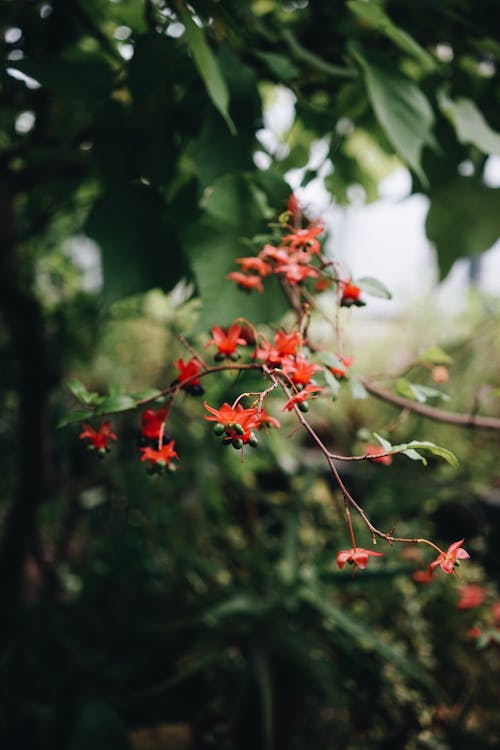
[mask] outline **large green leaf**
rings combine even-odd
[[[234,259],[248,254],[242,238],[265,230],[268,210],[268,192],[266,183],[246,175],[228,175],[215,182],[205,201],[205,212],[201,219],[184,230],[183,243],[190,260],[202,302],[202,308],[199,326],[204,329],[214,325],[226,325],[237,317],[245,317],[255,323],[277,320],[287,309],[285,299],[275,278],[264,279],[265,293],[241,291],[233,281],[226,279],[226,274],[239,269]],[[275,181],[271,180],[271,191],[274,192]]]
[[[360,19],[371,26],[391,40],[395,45],[418,60],[427,70],[431,70],[436,67],[436,63],[432,56],[417,43],[414,38],[405,31],[393,23],[381,6],[371,1],[365,0],[350,0],[347,4],[348,8]]]
[[[490,248],[500,236],[500,190],[487,187],[474,178],[458,176],[431,194],[431,203],[426,222],[427,237],[435,244],[438,256],[438,261],[441,278],[445,278],[456,260],[468,256],[479,255]]]
[[[500,134],[490,127],[482,114],[471,99],[463,97],[459,98],[454,101],[449,98],[443,90],[438,95],[438,102],[441,109],[454,126],[458,140],[462,143],[475,145],[482,153],[500,155]]]
[[[393,68],[385,67],[369,58],[359,45],[351,44],[350,49],[362,67],[368,95],[376,116],[388,139],[398,154],[415,172],[423,184],[428,183],[421,166],[421,156],[423,147],[427,144],[434,145],[434,139],[431,131],[434,123],[434,113],[428,100],[421,90],[407,77]]]
[[[236,133],[236,128],[229,112],[229,94],[216,57],[208,45],[205,36],[204,30],[197,25],[182,1],[176,7],[180,19],[185,27],[185,36],[192,52],[195,64],[207,90],[208,95],[226,122],[231,133]]]
[[[115,185],[96,201],[87,221],[86,229],[89,235],[94,238],[101,247],[104,276],[104,295],[106,302],[110,303],[117,299],[155,287],[171,288],[186,270],[176,236],[165,221],[166,208],[160,193],[146,186],[123,186]]]

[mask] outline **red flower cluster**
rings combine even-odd
[[[235,408],[225,402],[218,411],[205,402],[203,403],[210,415],[205,415],[205,420],[215,422],[213,429],[216,435],[220,436],[224,435],[223,441],[224,445],[232,444],[234,448],[241,449],[246,443],[255,448],[258,443],[254,430],[260,429],[265,425],[280,427],[279,421],[269,415],[263,410],[259,411],[257,407],[245,409],[238,403]]]
[[[240,344],[243,346],[247,344],[247,340],[242,335],[242,326],[234,323],[227,330],[217,326],[213,326],[211,330],[212,335],[212,339],[206,343],[205,348],[214,344],[217,348],[215,359],[219,361],[229,357],[235,361],[239,356],[237,348]]]
[[[380,557],[384,554],[362,548],[358,547],[347,550],[343,550],[339,551],[336,557],[336,561],[339,568],[343,568],[346,562],[360,568],[362,571],[366,568],[369,556],[376,557]]]
[[[340,305],[344,307],[359,306],[365,306],[366,303],[360,299],[361,293],[361,288],[350,281],[340,282],[342,294],[341,297]]]
[[[176,470],[176,465],[171,461],[180,458],[174,448],[175,444],[175,440],[171,440],[155,449],[149,446],[140,448],[142,454],[141,459],[142,462],[149,461],[149,469],[151,473],[162,473],[166,471],[172,472]]]
[[[96,431],[89,423],[83,423],[82,427],[82,431],[79,436],[80,440],[89,440],[88,447],[89,450],[94,450],[101,456],[102,456],[111,449],[108,445],[110,440],[118,440],[117,435],[111,431],[111,421],[101,423],[100,427]]]
[[[387,466],[391,465],[393,460],[392,455],[383,455],[388,452],[381,446],[376,444],[366,444],[365,450],[365,454],[369,457],[372,462],[381,464]]]
[[[193,357],[186,362],[181,358],[177,360],[174,364],[179,373],[178,378],[173,382],[181,384],[182,389],[194,396],[198,396],[203,394],[204,390],[200,382],[200,378],[195,377],[200,373],[202,368],[200,360],[196,357]]]
[[[248,290],[255,289],[262,293],[263,289],[262,279],[273,274],[277,274],[291,286],[299,284],[308,278],[318,278],[320,274],[320,269],[312,264],[313,256],[320,255],[320,244],[317,238],[323,231],[323,227],[315,223],[311,223],[308,228],[297,228],[282,238],[278,247],[267,243],[257,256],[253,256],[237,258],[236,261],[240,266],[242,270],[229,273],[226,277],[236,282],[242,288]],[[299,203],[292,194],[288,210],[295,224],[300,218],[301,213]]]

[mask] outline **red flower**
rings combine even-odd
[[[340,305],[349,307],[354,304],[357,305],[361,305],[365,304],[360,300],[361,291],[360,287],[357,286],[349,281],[347,282],[341,282],[342,292],[341,300]]]
[[[287,375],[289,375],[294,383],[304,385],[308,384],[315,372],[323,369],[320,365],[308,362],[307,359],[297,354],[295,358],[289,357],[283,358],[282,364],[282,368]]]
[[[141,461],[150,461],[152,466],[156,466],[163,468],[174,469],[175,467],[171,460],[180,458],[174,448],[175,442],[176,441],[172,440],[169,442],[164,444],[157,450],[150,447],[143,447],[140,449],[142,454]]]
[[[179,373],[177,380],[181,384],[189,380],[191,381],[190,386],[200,385],[200,379],[198,378],[191,380],[194,376],[198,375],[201,370],[201,364],[198,358],[194,357],[185,363],[182,358],[178,359],[174,364]]]
[[[224,442],[228,443],[239,439],[244,443],[248,443],[252,438],[252,430],[257,429],[260,424],[257,407],[245,409],[239,404],[235,408],[231,407],[228,403],[224,403],[219,410],[212,407],[205,401],[203,406],[210,412],[211,416],[205,415],[205,420],[215,422],[220,425],[220,434],[225,433]]]
[[[329,288],[332,284],[332,279],[325,278],[321,278],[315,283],[314,287],[315,291],[320,292],[322,292]]]
[[[354,357],[342,357],[338,356],[339,366],[329,368],[332,373],[336,378],[341,379],[346,378],[348,368],[352,365],[354,361]]]
[[[295,354],[298,347],[302,345],[303,341],[301,334],[299,332],[295,332],[288,334],[282,331],[278,331],[274,337],[274,342],[281,358],[282,357]]]
[[[281,425],[278,419],[269,415],[263,408],[258,415],[259,421],[258,429],[262,429],[262,427],[268,426],[278,428],[280,428]]]
[[[256,289],[262,294],[264,290],[262,282],[261,277],[257,275],[246,275],[243,273],[235,271],[227,274],[226,278],[230,279],[234,281],[242,288],[247,290]]]
[[[290,256],[286,249],[282,248],[277,248],[269,244],[265,244],[263,248],[258,255],[259,258],[269,258],[276,262],[275,263],[279,265],[283,263],[286,263],[290,260]]]
[[[299,250],[306,250],[311,253],[316,254],[320,254],[320,244],[316,237],[323,232],[323,227],[319,225],[311,224],[309,228],[299,229],[292,233],[282,238],[282,244],[286,245],[288,244],[292,252]]]
[[[464,538],[450,545],[446,553],[440,553],[436,559],[429,566],[429,573],[431,574],[438,565],[443,571],[445,573],[449,575],[454,572],[454,567],[458,564],[457,560],[470,558],[470,555],[461,546],[464,541]]]
[[[486,597],[487,591],[481,586],[472,584],[468,584],[461,587],[459,591],[460,597],[456,604],[456,608],[461,610],[475,608],[481,605]]]
[[[160,433],[166,419],[167,411],[165,407],[161,407],[156,413],[153,409],[146,409],[141,416],[141,434],[150,440],[157,439],[160,437]]]
[[[349,550],[343,550],[339,552],[336,557],[336,561],[339,568],[343,568],[346,562],[358,567],[363,571],[366,567],[369,556],[380,557],[384,554],[361,548],[353,548]]]
[[[256,271],[259,275],[263,277],[268,275],[272,273],[272,269],[270,265],[264,262],[260,257],[256,256],[249,257],[237,258],[236,262],[240,264],[242,271]]]
[[[232,324],[227,331],[218,326],[212,327],[211,331],[213,338],[204,346],[207,347],[215,343],[218,349],[218,353],[223,355],[226,357],[236,352],[238,345],[244,345],[247,343],[245,338],[240,335],[242,330],[241,326],[236,324]]]
[[[382,455],[387,453],[386,449],[379,445],[373,444],[367,444],[365,448],[365,453],[367,457],[375,463],[379,463],[387,466],[391,465],[393,460],[392,455]]]
[[[279,266],[277,272],[285,275],[287,283],[294,285],[303,281],[307,278],[316,278],[320,275],[318,270],[307,265],[303,265],[296,263],[287,263]]]
[[[83,423],[82,427],[83,429],[79,436],[80,440],[89,439],[89,445],[96,450],[107,450],[109,440],[118,440],[117,435],[111,431],[111,421],[101,423],[100,427],[96,431],[89,423]]]
[[[411,576],[414,581],[418,583],[428,583],[432,581],[432,574],[428,571],[416,570]]]
[[[292,411],[295,406],[303,403],[309,398],[314,398],[318,395],[317,391],[321,391],[325,388],[314,386],[308,385],[303,388],[304,389],[287,400],[282,409],[282,411]]]

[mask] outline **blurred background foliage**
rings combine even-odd
[[[202,348],[208,327],[242,316],[277,326],[286,308],[278,295],[246,296],[223,278],[247,248],[242,239],[262,235],[287,203],[287,171],[302,167],[304,186],[325,166],[309,167],[310,146],[326,137],[332,168],[321,173],[335,203],[348,205],[351,186],[362,186],[366,201],[376,200],[379,180],[398,164],[411,169],[413,190],[430,197],[426,231],[436,248],[442,278],[460,257],[479,256],[496,241],[500,228],[499,191],[483,183],[486,159],[500,153],[495,2],[450,0],[434,3],[300,0],[78,1],[27,2],[8,0],[2,10],[0,140],[1,453],[2,457],[0,572],[2,603],[0,671],[0,740],[3,748],[159,748],[324,748],[491,749],[498,746],[498,642],[468,638],[471,626],[489,627],[500,565],[498,439],[494,431],[468,431],[428,422],[371,399],[358,399],[344,383],[335,402],[312,412],[315,425],[335,451],[361,451],[360,429],[390,430],[393,443],[425,438],[453,449],[461,461],[459,471],[433,460],[426,469],[398,456],[391,468],[361,462],[344,468],[345,480],[377,526],[405,535],[428,535],[445,544],[465,536],[472,558],[463,578],[490,587],[481,609],[457,610],[457,584],[447,579],[419,586],[410,575],[427,562],[419,550],[384,549],[385,559],[354,578],[334,566],[336,550],[349,544],[334,501],[338,492],[319,457],[289,419],[281,431],[271,431],[242,462],[210,435],[198,400],[182,394],[169,426],[182,456],[180,471],[168,478],[147,477],[135,448],[138,414],[126,411],[114,420],[121,439],[105,463],[82,451],[76,426],[55,430],[76,403],[62,383],[73,376],[102,394],[119,385],[127,394],[166,385],[175,377],[171,361],[186,354],[177,335]],[[451,356],[448,409],[498,414],[498,303],[473,291],[461,319],[444,319],[430,301],[380,328],[350,313],[344,316],[357,373],[407,374],[412,382],[433,386],[430,369],[417,361],[422,350],[437,343]],[[293,91],[296,113],[279,146],[262,144],[263,109],[278,87]],[[225,375],[207,385],[207,401],[218,403],[238,396],[243,382]],[[311,330],[322,342],[328,335],[319,314]]]

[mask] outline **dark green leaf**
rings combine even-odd
[[[421,167],[421,154],[424,145],[435,145],[431,130],[434,122],[434,113],[427,98],[414,82],[393,68],[383,67],[379,64],[371,61],[358,45],[352,44],[350,48],[356,58],[362,66],[368,95],[377,118],[387,137],[398,154],[416,173],[424,185],[428,183]]]
[[[236,133],[235,125],[229,113],[229,93],[217,59],[206,42],[204,30],[195,23],[182,1],[176,7],[180,19],[185,27],[185,35],[191,49],[196,66],[206,88],[210,98],[226,122],[231,133]]]
[[[85,421],[93,417],[95,413],[94,411],[73,411],[68,414],[58,422],[57,427],[58,429],[66,426],[72,424],[80,422]]]
[[[496,241],[500,234],[500,190],[487,187],[476,179],[458,176],[451,181],[431,193],[431,203],[426,222],[427,235],[436,247],[441,278],[446,277],[456,260],[468,256],[479,255],[489,249]]]
[[[101,415],[115,413],[135,408],[136,404],[135,400],[131,396],[123,395],[118,395],[116,396],[110,396],[103,399],[99,405],[96,412],[97,415]]]
[[[441,109],[454,126],[458,140],[465,144],[471,143],[484,153],[500,156],[500,133],[496,132],[489,126],[484,117],[472,100],[464,97],[459,98],[454,101],[449,98],[442,89],[438,96],[438,102]]]
[[[89,392],[83,383],[77,379],[72,379],[68,381],[67,380],[66,384],[68,388],[78,400],[87,405],[95,404],[100,398],[98,393],[94,392]]]

